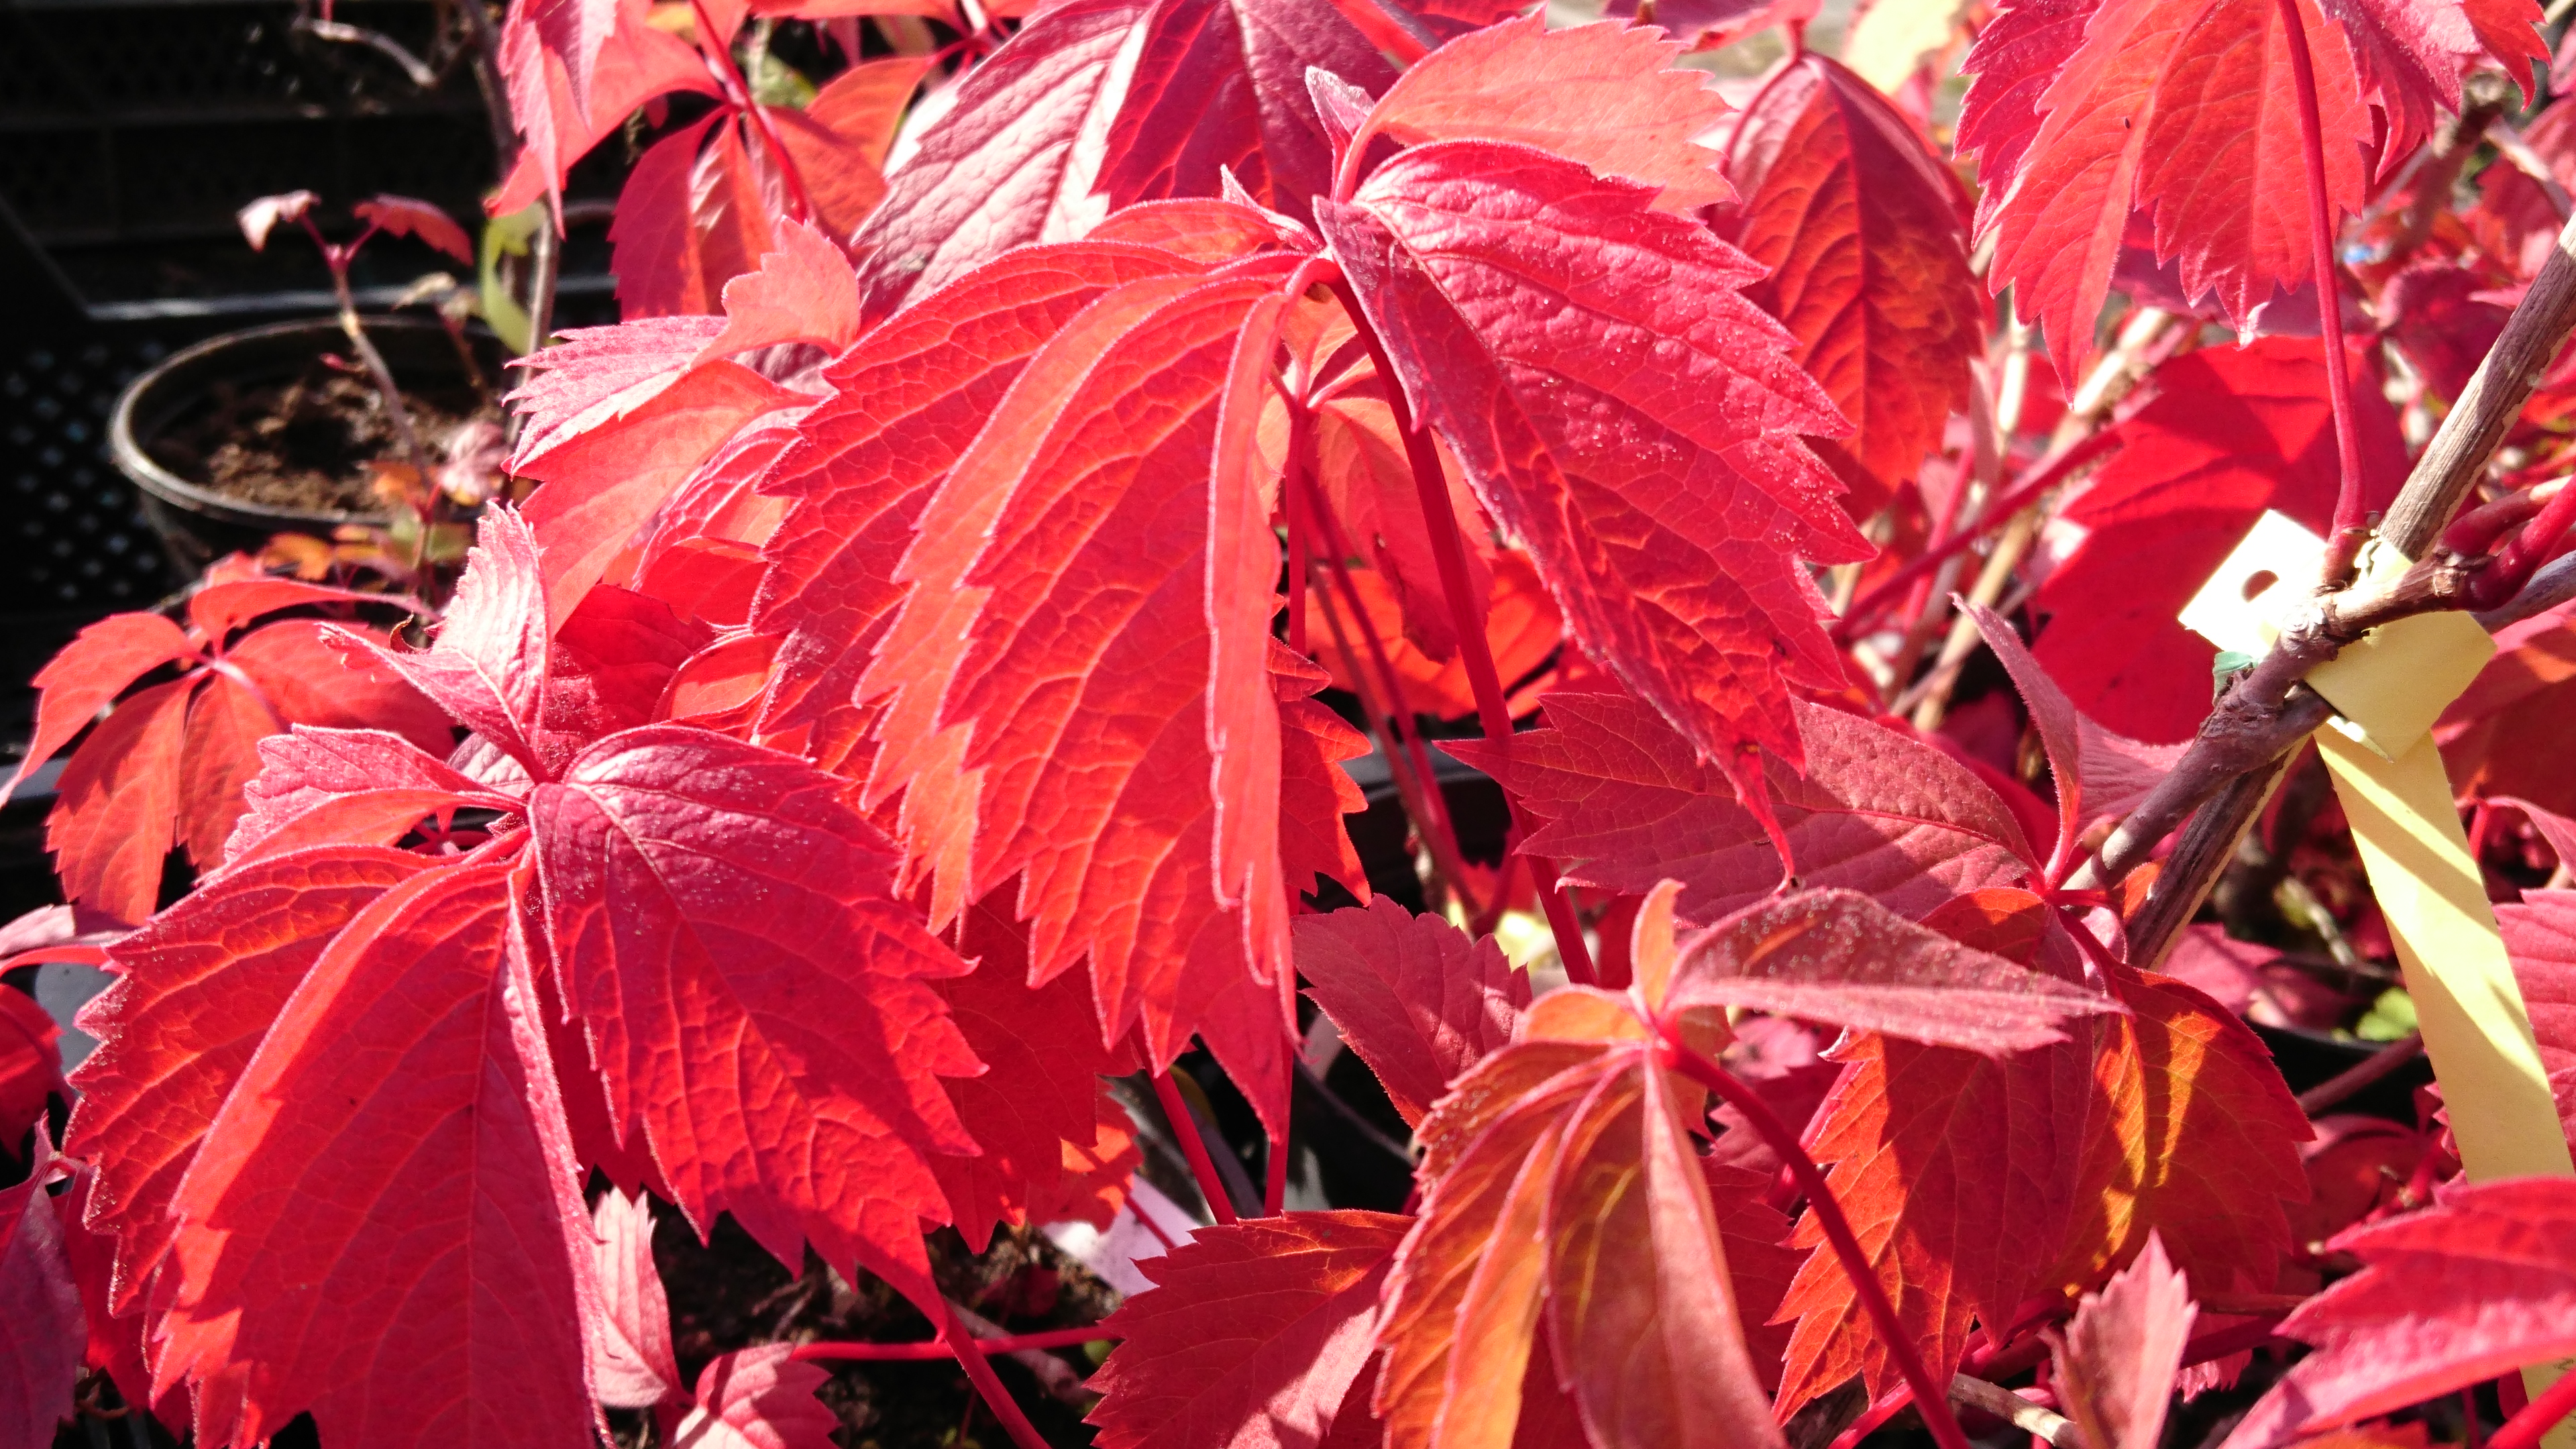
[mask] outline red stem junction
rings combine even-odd
[[[2299,0],[2277,0],[2293,75],[2309,204],[2309,221],[2321,333],[2339,463],[2339,487],[2332,527],[2336,538],[2363,525],[2365,506],[2352,382],[2340,315],[2341,293],[2337,270],[2315,74]]]

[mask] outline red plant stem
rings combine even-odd
[[[982,1399],[1002,1425],[1017,1449],[1050,1449],[994,1373],[985,1356],[957,1318],[954,1310],[941,1300],[941,1335]]]
[[[2364,502],[2352,385],[2340,314],[2340,289],[2334,254],[2334,229],[2330,211],[2316,79],[2298,0],[2277,0],[2295,84],[2302,153],[2307,177],[2311,242],[2324,355],[2339,463],[2339,488],[2332,526],[2335,536],[2364,524]]]
[[[1264,1215],[1273,1218],[1283,1213],[1289,1143],[1284,1133],[1270,1139],[1265,1167],[1264,1202]],[[1293,1101],[1295,1056],[1293,1045],[1288,1061],[1288,1100]]]
[[[1934,571],[1951,557],[2009,520],[2080,467],[2097,459],[2115,445],[2116,435],[2106,430],[2093,433],[2038,464],[2032,473],[1992,501],[1972,524],[1942,540],[1871,587],[1834,625],[1830,633],[1837,643],[1847,643],[1864,623],[1914,581]]]
[[[788,188],[794,219],[811,220],[817,215],[798,167],[770,124],[733,59],[728,45],[712,43],[714,32],[702,0],[691,0],[692,13],[702,42],[701,54],[710,57],[723,84],[778,166]]]
[[[1893,1357],[1937,1443],[1944,1449],[1967,1449],[1967,1440],[1948,1406],[1945,1384],[1937,1383],[1905,1330],[1816,1162],[1807,1152],[1798,1135],[1787,1128],[1754,1091],[1717,1064],[1681,1042],[1666,1022],[1656,1021],[1660,1058],[1736,1108],[1796,1174],[1816,1219],[1853,1284],[1856,1295]]]
[[[1335,279],[1334,289],[1367,345],[1383,383],[1393,421],[1404,444],[1452,620],[1486,739],[1508,752],[1514,727],[1485,630],[1485,611],[1472,596],[1464,557],[1464,543],[1448,493],[1446,479],[1430,436],[1411,415],[1405,391],[1382,338],[1376,335],[1347,279]],[[1557,883],[1559,877],[1551,861],[1522,851],[1569,979],[1577,984],[1592,985],[1598,980],[1576,913]],[[1514,822],[1505,860],[1517,850],[1524,813],[1505,786]]]
[[[1405,707],[1401,684],[1374,623],[1358,594],[1346,564],[1351,552],[1336,517],[1311,474],[1301,474],[1299,480],[1305,485],[1300,497],[1311,516],[1310,523],[1326,545],[1326,564],[1339,594],[1366,646],[1386,700],[1385,707],[1421,785],[1425,809],[1435,817],[1426,824],[1440,833],[1453,865],[1464,860],[1432,763],[1414,722],[1412,711]],[[1453,884],[1464,893],[1462,879]]]
[[[1828,1449],[1853,1449],[1915,1400],[1910,1387],[1901,1387],[1885,1398],[1868,1406],[1861,1416],[1832,1441]]]
[[[1463,865],[1447,823],[1444,800],[1436,794],[1436,782],[1428,782],[1429,763],[1407,729],[1398,740],[1389,740],[1387,721],[1397,720],[1402,728],[1411,722],[1379,703],[1369,688],[1369,675],[1363,671],[1342,624],[1332,588],[1317,594],[1338,653],[1367,714],[1374,747],[1386,758],[1404,810],[1424,839],[1449,886],[1468,907],[1471,915],[1482,909],[1465,883]],[[1367,636],[1375,642],[1373,627]]]
[[[1306,419],[1293,409],[1290,416],[1291,454],[1283,510],[1286,520],[1288,643],[1293,652],[1310,657],[1306,602],[1311,545],[1305,513],[1299,499],[1308,470],[1305,458],[1307,448]]]
[[[2473,582],[2471,603],[2477,608],[2493,608],[2506,602],[2527,583],[2533,572],[2555,552],[2563,534],[2576,519],[2576,482],[2562,487],[2542,508],[2538,514],[2506,544]]]
[[[790,1357],[798,1361],[926,1361],[954,1357],[954,1349],[948,1340],[944,1339],[922,1342],[887,1343],[823,1341],[797,1345]],[[967,1340],[976,1353],[985,1355],[1076,1346],[1095,1341],[1114,1341],[1122,1335],[1091,1326]]]
[[[1214,1218],[1222,1225],[1235,1225],[1239,1220],[1227,1187],[1215,1169],[1193,1115],[1167,1071],[1157,1069],[1151,1073],[1152,1084],[1159,1102]]]
[[[2563,1376],[2512,1416],[2486,1443],[2486,1449],[2536,1449],[2545,1434],[2576,1411],[2576,1371]]]

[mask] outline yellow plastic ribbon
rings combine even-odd
[[[2315,736],[2391,935],[2469,1180],[2576,1173],[2515,977],[2430,726],[2496,652],[2492,639],[2463,613],[2419,615],[2378,628],[2308,678],[2340,714]],[[2323,541],[2269,513],[2185,611],[2184,622],[2223,647],[2253,652],[2276,636],[2271,622],[2316,573]],[[2535,1396],[2570,1368],[2564,1363],[2526,1368],[2525,1387]],[[2387,578],[2408,564],[2391,550],[2364,559],[2370,577]],[[2563,1423],[2543,1440],[2548,1449],[2576,1449],[2576,1424]],[[2278,582],[2248,603],[2248,584],[2267,574]]]

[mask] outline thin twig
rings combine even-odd
[[[994,1413],[1017,1449],[1050,1449],[993,1371],[984,1354],[975,1350],[972,1339],[949,1304],[943,1298],[940,1332],[986,1406]]]
[[[2298,1095],[2297,1100],[2302,1111],[2312,1118],[2338,1105],[2375,1083],[2399,1070],[2424,1052],[2424,1045],[2420,1032],[2411,1034],[2387,1045],[2355,1065]]]
[[[377,51],[398,66],[415,87],[424,90],[434,89],[440,80],[439,74],[393,38],[380,31],[343,22],[300,16],[291,23],[291,31],[335,43],[352,44]]]
[[[1952,1402],[1991,1414],[2061,1449],[2083,1449],[2084,1442],[2077,1426],[2070,1420],[2007,1389],[1983,1380],[1962,1374],[1954,1377],[1948,1394]]]
[[[2305,688],[2282,688],[2277,667],[2267,684],[2277,690],[2273,726],[2264,738],[2237,740],[2235,749],[2204,751],[2199,739],[2149,800],[2171,787],[2192,804],[2178,811],[2165,804],[2161,826],[2154,819],[2126,821],[2085,870],[2101,883],[2113,882],[2142,859],[2164,833],[2191,816],[2130,936],[2133,964],[2151,966],[2162,957],[2234,852],[2234,845],[2288,765],[2289,747],[2324,723],[2332,707]],[[2489,459],[2576,323],[2576,220],[2562,230],[2543,267],[2416,464],[2380,529],[2381,540],[2405,557],[2421,560],[2484,471]],[[2299,664],[2293,681],[2340,649],[2339,644]],[[2260,664],[2229,693],[2237,701],[2265,671]],[[2202,729],[2227,731],[2227,700]]]
[[[1219,1175],[1195,1116],[1167,1071],[1158,1069],[1151,1072],[1152,1085],[1171,1132],[1181,1148],[1210,1211],[1220,1225],[1233,1225],[1240,1220],[1230,1184]]]

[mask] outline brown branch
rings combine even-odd
[[[2424,1052],[2424,1045],[2420,1032],[2411,1034],[2389,1044],[2354,1066],[2299,1095],[2297,1100],[2302,1111],[2312,1118],[2398,1070]]]
[[[1951,1402],[1991,1414],[2059,1449],[2087,1449],[2078,1427],[2065,1417],[2000,1386],[1963,1374],[1955,1376],[1948,1392]]]
[[[2391,586],[2348,601],[2340,593],[2320,596],[2265,659],[2237,680],[2183,758],[2071,883],[2096,887],[2115,883],[2144,859],[2164,834],[2191,817],[2130,934],[2133,963],[2158,963],[2206,895],[2287,766],[2292,746],[2324,722],[2332,708],[2298,681],[2370,627],[2417,613],[2458,606],[2476,562],[2428,555],[2451,515],[2466,497],[2576,322],[2576,221],[2561,232],[2547,261],[2410,474],[2378,533],[2383,543],[2419,563]]]

